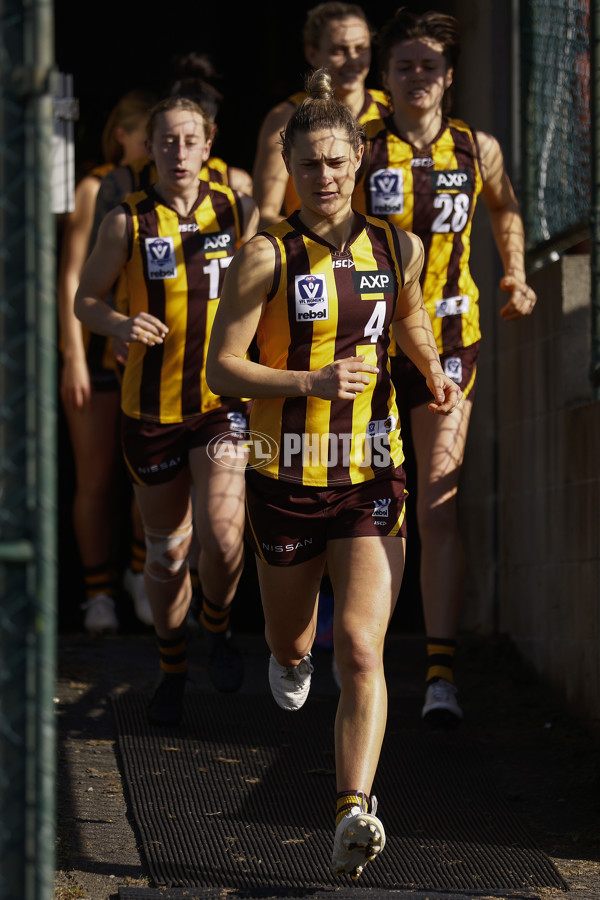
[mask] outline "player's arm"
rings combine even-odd
[[[212,327],[206,362],[206,379],[211,390],[220,395],[252,398],[290,396],[292,391],[300,392],[296,384],[296,373],[276,370],[248,359],[247,352],[256,333],[272,281],[275,264],[275,252],[270,242],[263,236],[257,235],[237,251],[226,273],[218,307]]]
[[[65,224],[59,268],[57,289],[59,322],[63,363],[60,389],[62,401],[69,407],[80,408],[91,399],[91,386],[81,325],[74,312],[74,300],[83,267],[88,253],[96,199],[100,183],[96,177],[88,176],[80,181],[75,192],[75,205]]]
[[[525,262],[525,243],[523,223],[518,203],[511,183],[505,169],[502,152],[498,141],[490,135],[479,132],[477,136],[480,150],[483,183],[482,196],[490,217],[493,236],[503,265],[504,275],[500,283],[501,288],[510,294],[510,300],[499,312],[504,319],[515,319],[531,313],[537,300],[536,294],[526,281]]]
[[[125,342],[139,341],[150,346],[163,341],[168,329],[161,321],[145,312],[129,318],[105,302],[108,295],[124,268],[128,257],[128,241],[126,215],[122,208],[116,208],[102,222],[94,248],[83,270],[74,305],[76,315],[91,332],[115,337]]]
[[[293,105],[286,100],[269,111],[262,124],[258,138],[253,173],[253,195],[260,212],[259,228],[264,228],[281,220],[287,184],[289,177],[281,153],[280,134],[287,123],[293,111]]]
[[[211,332],[206,364],[206,378],[210,389],[217,394],[228,396],[258,398],[276,398],[314,395],[324,399],[351,398],[364,390],[369,381],[369,373],[376,374],[377,368],[364,364],[362,357],[345,359],[313,371],[275,369],[247,358],[247,352],[258,328],[272,283],[275,264],[275,252],[269,240],[259,234],[238,250],[226,272],[221,297]]]
[[[237,167],[228,167],[228,182],[230,187],[235,191],[252,196],[253,188],[253,183],[251,175],[244,169]]]
[[[247,242],[251,237],[255,235],[258,229],[259,221],[259,210],[253,198],[247,194],[242,192],[237,192],[242,208],[242,230],[241,243]]]
[[[102,179],[96,200],[92,233],[90,244],[92,247],[95,243],[100,226],[106,215],[118,206],[133,188],[133,183],[130,169],[126,166],[119,166],[106,174]]]
[[[404,285],[399,294],[393,326],[394,337],[401,349],[417,367],[424,377],[434,398],[428,407],[434,412],[445,415],[451,413],[460,401],[462,396],[460,389],[443,371],[440,360],[428,313],[424,303],[420,283],[420,277],[423,266],[424,254],[422,242],[416,235],[397,229],[400,242],[405,280]]]

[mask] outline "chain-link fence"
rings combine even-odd
[[[522,202],[528,248],[537,248],[541,245],[567,247],[586,237],[589,226],[591,190],[590,157],[590,0],[524,0],[520,4],[520,60],[522,173]]]
[[[53,694],[55,674],[56,571],[56,510],[55,407],[56,381],[54,222],[50,210],[50,154],[52,131],[52,101],[50,85],[52,62],[52,3],[36,0],[4,0],[0,6],[0,807],[0,900],[49,900],[53,893],[55,825],[55,752]]]

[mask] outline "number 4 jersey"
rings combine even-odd
[[[236,196],[228,187],[200,181],[198,198],[188,217],[184,218],[165,205],[153,188],[129,195],[123,204],[127,217],[130,253],[120,285],[119,308],[127,307],[129,316],[145,311],[163,321],[170,329],[163,344],[149,347],[137,342],[131,344],[122,384],[122,410],[129,417],[166,424],[180,422],[221,406],[221,399],[209,390],[205,378],[205,355],[226,269],[231,261],[242,232],[242,211]]]
[[[469,268],[471,225],[477,198],[483,185],[475,133],[459,119],[446,119],[439,135],[426,150],[417,150],[396,132],[392,117],[366,124],[367,143],[365,158],[353,199],[354,208],[373,216],[383,217],[403,229],[417,234],[423,242],[425,258],[421,283],[439,352],[443,353],[471,345],[480,339],[478,292]]]
[[[275,369],[306,371],[318,370],[338,360],[363,355],[367,364],[378,367],[378,374],[369,375],[369,385],[353,399],[325,400],[314,396],[254,400],[251,417],[251,433],[268,437],[270,446],[277,446],[277,454],[259,458],[257,447],[251,446],[250,464],[269,477],[320,487],[366,482],[398,467],[403,461],[402,443],[388,357],[389,332],[404,279],[398,233],[385,222],[356,216],[356,229],[342,252],[305,228],[298,213],[293,213],[289,218],[261,233],[273,244],[275,255],[274,281],[256,333],[260,363]]]

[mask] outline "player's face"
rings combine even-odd
[[[289,159],[286,164],[291,175],[303,210],[309,210],[327,219],[349,208],[357,172],[363,153],[362,145],[357,152],[352,147],[344,130],[337,128],[297,134]]]
[[[441,43],[423,39],[398,43],[392,49],[387,69],[382,75],[383,84],[391,96],[394,110],[412,113],[440,110],[444,94],[452,82],[453,70],[448,68]]]
[[[147,135],[146,128],[146,120],[142,120],[136,128],[128,132],[122,128],[117,130],[117,138],[123,149],[123,156],[120,164],[128,164],[146,155],[146,139]]]
[[[371,42],[368,27],[362,19],[354,16],[341,19],[331,20],[324,30],[318,47],[309,47],[305,49],[307,60],[313,68],[327,68],[331,75],[334,88],[342,92],[349,92],[363,87],[368,74],[371,62]]]
[[[204,120],[201,115],[191,110],[173,109],[160,113],[156,118],[152,139],[148,146],[149,154],[156,164],[159,185],[168,186],[178,191],[183,190],[196,185],[201,168],[208,157],[211,143],[206,137]]]

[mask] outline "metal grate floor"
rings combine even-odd
[[[146,695],[130,692],[113,699],[122,769],[131,808],[154,885],[172,888],[203,888],[200,892],[173,893],[173,897],[215,899],[222,888],[246,897],[314,896],[336,889],[336,900],[351,890],[354,898],[365,888],[387,896],[420,898],[418,892],[441,891],[445,900],[452,900],[448,893],[533,898],[537,887],[568,889],[550,860],[539,850],[490,781],[477,747],[431,740],[426,732],[403,734],[388,730],[374,788],[387,835],[385,852],[366,867],[357,885],[348,878],[334,879],[329,870],[335,796],[333,749],[334,698],[311,696],[302,711],[294,715],[280,710],[268,695],[221,695],[187,691],[184,720],[177,730],[152,727],[145,720]],[[159,894],[122,892],[120,897],[142,900]]]

